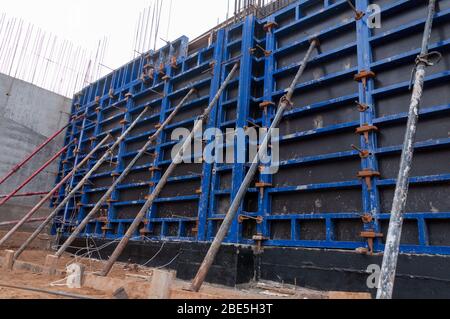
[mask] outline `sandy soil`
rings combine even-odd
[[[314,291],[297,287],[276,287],[271,283],[254,286],[249,285],[234,289],[217,285],[213,285],[205,284],[201,291],[202,294],[214,299],[269,299],[278,298],[301,299],[323,299],[327,298],[326,293]],[[87,296],[96,299],[107,299],[113,297],[103,292],[87,288],[77,289],[69,289],[61,286],[53,287],[50,284],[64,278],[63,275],[56,277],[22,271],[14,271],[10,272],[0,269],[0,283],[58,291]],[[145,276],[151,276],[153,269],[126,264],[116,264],[113,269],[110,276],[114,278],[125,279],[132,277]],[[65,298],[36,292],[32,292],[0,287],[0,299],[63,299]],[[74,256],[66,254],[59,261],[59,269],[64,270],[66,266],[74,262],[84,264],[87,272],[93,272],[101,270],[104,262],[95,260],[74,258]],[[43,265],[48,251],[38,250],[33,250],[25,252],[21,257],[19,261],[24,261],[32,264]],[[173,286],[173,290],[172,294],[173,298],[190,298],[183,289],[189,286],[189,282],[177,280]],[[4,255],[2,250],[0,256]]]

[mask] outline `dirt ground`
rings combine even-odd
[[[16,286],[29,287],[59,292],[63,292],[88,296],[97,299],[104,299],[109,297],[105,293],[91,289],[86,288],[74,290],[63,287],[51,287],[50,283],[58,279],[40,274],[35,274],[23,271],[16,271],[10,272],[0,271],[0,283]],[[15,289],[0,287],[0,299],[73,299],[51,295],[45,293],[26,291]]]
[[[294,287],[277,287],[270,283],[260,283],[258,286],[250,285],[240,287],[235,289],[214,285],[205,284],[201,291],[203,297],[215,299],[269,299],[278,298],[301,299],[327,299],[327,293]],[[88,288],[76,289],[72,289],[62,286],[53,287],[51,284],[64,279],[64,275],[56,276],[51,276],[16,270],[12,271],[6,271],[0,268],[0,284],[4,284],[37,288],[86,296],[91,298],[100,299],[108,299],[113,298],[112,294]],[[125,279],[151,276],[152,272],[151,268],[139,267],[135,265],[120,264],[116,264],[113,269],[110,275],[111,278]],[[64,297],[55,296],[43,293],[36,292],[32,292],[0,287],[0,299],[64,299]],[[87,272],[95,272],[101,270],[103,263],[102,261],[75,258],[71,255],[65,255],[59,260],[58,269],[63,270],[68,265],[75,262],[85,265]],[[21,257],[19,261],[40,265],[44,264],[45,256],[50,252],[41,250],[26,251]],[[176,280],[173,286],[172,295],[173,299],[190,298],[183,289],[189,286],[189,282]],[[3,258],[4,253],[3,250],[0,254]]]
[[[96,299],[108,299],[113,298],[113,292],[104,289],[98,290],[84,287],[80,289],[70,289],[60,284],[65,282],[64,272],[67,266],[73,263],[79,263],[85,265],[85,274],[99,272],[103,267],[104,261],[92,259],[85,259],[68,254],[64,254],[59,260],[57,269],[62,273],[57,276],[49,276],[44,274],[21,270],[7,271],[0,266],[0,299],[62,299],[66,298],[39,292],[33,292],[9,288],[2,288],[1,284],[35,288],[53,291],[70,293]],[[190,293],[185,290],[191,283],[175,279],[171,291],[171,299],[298,299],[359,299],[368,297],[363,295],[347,293],[323,292],[278,283],[262,282],[244,285],[234,289],[217,285],[204,284],[199,294]],[[147,287],[151,281],[153,269],[130,264],[116,263],[108,277],[111,281],[130,282],[139,288],[143,286]],[[51,238],[43,236],[32,249],[24,252],[18,260],[29,264],[43,266],[47,255],[52,253],[48,250]],[[18,233],[15,241],[4,247],[0,247],[0,257],[4,257],[5,249],[16,249],[29,234]]]

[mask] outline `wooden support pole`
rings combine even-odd
[[[318,40],[313,39],[305,57],[301,63],[297,73],[286,95],[281,98],[278,110],[270,128],[265,137],[261,145],[258,153],[253,160],[252,164],[237,194],[234,199],[218,232],[191,285],[190,290],[196,292],[198,292],[203,284],[209,271],[222,244],[227,235],[233,221],[250,186],[259,167],[260,160],[266,154],[273,130],[277,128],[283,117],[285,111],[291,104],[291,99],[298,83],[305,69],[313,51],[319,44]]]
[[[439,52],[433,52],[429,53],[429,45],[436,8],[436,0],[429,0],[428,13],[422,43],[421,52],[416,61],[413,90],[403,148],[400,167],[391,214],[389,229],[386,241],[386,245],[380,278],[380,285],[377,294],[377,299],[392,299],[394,288],[402,231],[404,215],[407,202],[409,186],[409,181],[413,159],[417,128],[421,101],[423,94],[424,81],[426,73],[426,67],[433,65],[439,61],[441,56]],[[437,57],[433,62],[432,57]]]
[[[146,152],[147,150],[158,137],[171,122],[188,99],[196,90],[192,88],[157,131],[151,136],[146,144],[145,144],[123,172],[115,181],[113,184],[103,196],[96,204],[94,208],[87,214],[83,220],[72,233],[71,235],[60,248],[56,254],[56,256],[60,257],[76,238],[89,222],[92,217],[100,210],[103,205],[110,197],[113,192],[122,181],[126,178],[137,162]]]
[[[219,89],[214,98],[202,115],[190,134],[166,171],[151,195],[137,215],[132,224],[112,255],[100,275],[107,276],[111,270],[114,264],[120,256],[137,229],[144,218],[147,212],[153,204],[154,200],[158,197],[170,177],[176,168],[183,160],[184,154],[191,145],[194,138],[209,116],[213,108],[217,103],[223,92],[231,80],[238,69],[240,63],[236,63],[232,69],[224,82]]]

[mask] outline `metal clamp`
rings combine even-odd
[[[259,255],[263,253],[264,251],[263,246],[263,242],[269,240],[269,238],[264,237],[263,234],[260,233],[252,237],[256,244],[256,247],[254,247],[254,253],[257,255]]]
[[[417,71],[417,69],[420,64],[424,64],[426,66],[433,66],[439,63],[442,59],[442,55],[440,52],[434,51],[432,52],[427,53],[429,54],[422,55],[418,55],[415,61],[415,66],[412,72],[411,77],[409,89],[411,90],[413,85],[415,74]]]
[[[256,217],[245,215],[240,215],[239,214],[238,221],[241,225],[244,221],[249,220],[254,220],[258,223],[256,224],[262,224],[264,220],[265,219],[261,216]]]
[[[270,31],[271,33],[273,29],[278,27],[278,23],[271,21],[273,22],[267,22],[269,23],[265,24],[263,28],[265,32],[269,33]]]
[[[358,173],[358,177],[364,179],[368,188],[369,191],[373,190],[372,189],[372,179],[376,177],[380,177],[381,175],[381,173],[370,169],[366,169],[366,170],[361,171]]]
[[[376,75],[373,71],[361,70],[359,73],[354,76],[354,80],[363,84],[364,89],[366,89],[367,85],[367,80],[376,77]]]
[[[358,111],[362,113],[367,111],[370,108],[369,105],[362,103],[358,102],[360,101],[355,101],[356,104],[358,108]]]
[[[260,103],[259,106],[262,109],[266,109],[270,106],[275,106],[276,104],[274,102],[270,101],[264,101]]]
[[[366,143],[369,143],[369,133],[376,132],[380,131],[379,130],[378,127],[371,125],[366,124],[356,129],[356,134],[364,135]]]
[[[170,63],[172,68],[177,69],[178,69],[177,57],[173,56],[171,57],[171,61]]]
[[[361,11],[357,10],[357,9],[351,1],[352,0],[347,0],[347,2],[353,11],[354,11],[355,15],[355,20],[359,21],[360,20],[365,16],[365,13]]]
[[[166,73],[165,72],[165,67],[163,63],[161,63],[159,67],[158,73],[159,75],[163,75],[163,77]]]
[[[366,214],[361,215],[361,218],[364,224],[368,224],[372,223],[374,219],[372,214],[368,213],[364,213]]]
[[[368,158],[371,154],[370,151],[366,150],[363,150],[358,147],[355,145],[351,145],[351,146],[354,150],[358,151],[361,158],[364,159]]]
[[[130,122],[126,119],[122,119],[119,123],[119,124],[124,125],[130,124],[128,123]]]
[[[268,57],[272,55],[272,51],[267,50],[261,46],[257,44],[256,47],[257,48],[250,48],[249,50],[250,54],[254,55],[258,49],[261,50],[265,57]]]
[[[366,232],[361,232],[361,234],[360,236],[368,241],[368,247],[369,249],[368,254],[373,255],[374,251],[374,240],[378,238],[383,238],[384,236],[385,235],[381,233],[377,233],[373,231],[364,231]]]
[[[260,194],[262,198],[264,196],[264,192],[265,188],[272,188],[273,186],[272,184],[268,183],[261,182],[257,182],[255,185],[255,187],[260,189]]]

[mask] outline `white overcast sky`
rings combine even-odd
[[[136,25],[140,14],[153,0],[13,0],[9,1],[1,0],[0,13],[5,12],[9,18],[14,17],[21,18],[27,22],[32,23],[46,31],[57,35],[91,51],[95,51],[99,40],[106,36],[109,40],[109,44],[104,61],[106,65],[114,69],[124,64],[131,59]],[[173,40],[182,35],[186,35],[191,39],[207,31],[216,25],[218,20],[222,21],[226,19],[228,0],[173,0],[172,19],[168,40]],[[166,15],[162,16],[160,37],[166,38],[167,34],[169,0],[163,0]],[[229,2],[234,4],[234,0]]]

